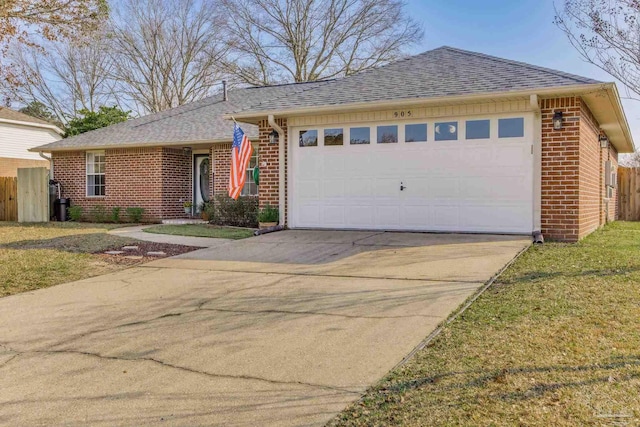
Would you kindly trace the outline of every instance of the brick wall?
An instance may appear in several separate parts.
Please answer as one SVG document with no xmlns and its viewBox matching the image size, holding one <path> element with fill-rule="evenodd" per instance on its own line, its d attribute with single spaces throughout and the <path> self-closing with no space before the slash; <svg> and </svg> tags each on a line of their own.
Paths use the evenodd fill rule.
<svg viewBox="0 0 640 427">
<path fill-rule="evenodd" d="M 597 229 L 604 221 L 602 206 L 604 183 L 604 171 L 601 159 L 601 151 L 599 139 L 600 132 L 598 123 L 586 105 L 578 98 L 580 109 L 580 124 L 579 133 L 580 149 L 579 156 L 580 160 L 579 175 L 579 225 L 578 238 L 582 238 Z"/>
<path fill-rule="evenodd" d="M 31 168 L 42 167 L 49 168 L 49 162 L 45 160 L 17 159 L 15 158 L 0 158 L 0 177 L 17 177 L 17 168 Z"/>
<path fill-rule="evenodd" d="M 63 196 L 71 199 L 72 205 L 82 206 L 86 215 L 94 207 L 102 204 L 108 211 L 117 206 L 123 208 L 123 217 L 126 207 L 140 207 L 145 208 L 144 221 L 158 221 L 162 219 L 184 217 L 182 200 L 191 200 L 191 155 L 175 149 L 165 148 L 130 148 L 105 150 L 105 197 L 86 197 L 86 154 L 81 151 L 53 153 L 55 179 L 61 182 L 63 189 Z"/>
<path fill-rule="evenodd" d="M 161 172 L 162 176 L 161 196 L 162 204 L 161 219 L 178 218 L 185 217 L 183 203 L 186 201 L 192 201 L 193 196 L 192 185 L 193 174 L 192 159 L 192 155 L 190 152 L 186 153 L 181 149 L 164 148 L 162 151 L 162 168 Z"/>
<path fill-rule="evenodd" d="M 228 189 L 230 172 L 231 156 L 231 143 L 227 144 L 218 144 L 212 148 L 213 164 L 214 165 L 212 169 L 214 173 L 212 187 L 214 194 L 228 194 Z"/>
<path fill-rule="evenodd" d="M 599 125 L 586 104 L 578 97 L 543 99 L 541 108 L 542 120 L 542 231 L 546 238 L 554 240 L 574 242 L 589 234 L 605 223 L 607 218 L 605 197 L 606 191 L 604 173 L 605 163 L 609 158 L 617 168 L 617 153 L 613 147 L 608 150 L 600 148 L 599 138 L 600 132 Z M 608 220 L 617 219 L 617 191 L 608 203 Z M 564 121 L 562 131 L 553 131 L 552 117 L 556 111 L 562 111 Z"/>
<path fill-rule="evenodd" d="M 579 221 L 579 207 L 580 113 L 580 99 L 572 98 L 544 99 L 541 102 L 542 136 L 542 155 L 541 222 L 543 235 L 547 238 L 566 241 L 574 241 L 578 239 Z M 556 111 L 563 111 L 564 125 L 562 130 L 558 131 L 553 130 L 552 119 Z"/>
<path fill-rule="evenodd" d="M 279 206 L 279 144 L 269 144 L 269 135 L 273 130 L 269 125 L 267 120 L 262 120 L 259 124 L 259 157 L 260 175 L 259 196 L 260 208 L 264 207 L 267 203 L 275 207 Z M 286 119 L 277 119 L 276 123 L 283 129 L 284 133 L 283 137 L 287 140 L 287 126 Z M 287 150 L 285 150 L 285 174 L 288 173 L 287 166 Z M 285 212 L 280 214 L 287 220 L 287 203 L 285 203 Z M 285 200 L 287 200 L 287 186 L 285 186 Z"/>
</svg>

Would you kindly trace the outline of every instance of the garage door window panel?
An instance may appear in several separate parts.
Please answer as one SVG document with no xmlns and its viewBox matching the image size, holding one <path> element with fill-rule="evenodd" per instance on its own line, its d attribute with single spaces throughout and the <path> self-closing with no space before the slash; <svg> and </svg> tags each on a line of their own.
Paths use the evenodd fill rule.
<svg viewBox="0 0 640 427">
<path fill-rule="evenodd" d="M 314 147 L 318 145 L 318 130 L 301 130 L 299 134 L 299 147 Z"/>
<path fill-rule="evenodd" d="M 498 134 L 499 138 L 520 138 L 524 137 L 524 118 L 507 118 L 503 119 L 499 119 L 498 124 Z"/>
<path fill-rule="evenodd" d="M 409 124 L 405 126 L 405 142 L 427 142 L 427 124 Z"/>
<path fill-rule="evenodd" d="M 344 138 L 344 133 L 342 128 L 336 128 L 332 129 L 324 129 L 324 146 L 342 146 Z"/>
<path fill-rule="evenodd" d="M 369 127 L 355 127 L 350 129 L 350 145 L 361 145 L 370 144 L 371 138 L 371 131 Z"/>
<path fill-rule="evenodd" d="M 387 126 L 377 126 L 377 143 L 379 144 L 394 143 L 398 143 L 398 125 L 389 125 Z"/>
<path fill-rule="evenodd" d="M 465 131 L 467 140 L 484 139 L 489 139 L 491 134 L 490 130 L 491 120 L 470 120 L 466 122 L 466 127 Z"/>
<path fill-rule="evenodd" d="M 458 122 L 439 122 L 441 123 L 436 123 L 434 128 L 435 132 L 435 141 L 453 141 L 458 140 Z"/>
</svg>

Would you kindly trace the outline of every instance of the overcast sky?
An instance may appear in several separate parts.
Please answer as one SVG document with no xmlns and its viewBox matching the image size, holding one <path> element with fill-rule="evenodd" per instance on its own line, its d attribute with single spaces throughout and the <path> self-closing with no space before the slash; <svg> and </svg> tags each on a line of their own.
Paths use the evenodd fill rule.
<svg viewBox="0 0 640 427">
<path fill-rule="evenodd" d="M 598 68 L 583 61 L 560 30 L 553 24 L 554 14 L 554 2 L 550 0 L 524 0 L 510 1 L 488 0 L 407 0 L 410 14 L 423 23 L 425 30 L 425 37 L 421 45 L 413 49 L 411 53 L 418 53 L 445 45 L 529 63 L 559 70 L 607 82 L 614 81 L 612 77 Z M 637 148 L 640 143 L 640 101 L 622 99 L 626 114 Z M 626 92 L 624 86 L 618 82 L 618 89 L 623 97 Z M 560 7 L 562 2 L 557 0 L 556 4 Z"/>
</svg>

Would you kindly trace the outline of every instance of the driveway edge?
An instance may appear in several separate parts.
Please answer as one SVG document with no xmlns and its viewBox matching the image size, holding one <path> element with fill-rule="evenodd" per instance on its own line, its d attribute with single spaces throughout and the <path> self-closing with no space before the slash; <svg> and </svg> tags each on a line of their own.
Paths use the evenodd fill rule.
<svg viewBox="0 0 640 427">
<path fill-rule="evenodd" d="M 418 352 L 423 349 L 441 333 L 445 326 L 449 325 L 461 315 L 500 277 L 504 272 L 508 268 L 524 253 L 531 248 L 533 242 L 521 250 L 506 264 L 495 274 L 491 278 L 488 282 L 477 291 L 463 304 L 461 308 L 451 315 L 445 320 L 421 342 L 406 356 L 388 372 L 390 372 L 404 365 Z"/>
</svg>

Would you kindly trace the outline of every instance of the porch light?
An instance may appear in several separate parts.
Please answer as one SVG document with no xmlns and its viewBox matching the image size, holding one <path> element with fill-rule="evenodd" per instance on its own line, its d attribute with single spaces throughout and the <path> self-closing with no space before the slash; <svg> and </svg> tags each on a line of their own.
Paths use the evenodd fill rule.
<svg viewBox="0 0 640 427">
<path fill-rule="evenodd" d="M 558 131 L 562 130 L 563 126 L 563 115 L 562 111 L 556 111 L 553 117 L 553 130 Z"/>
<path fill-rule="evenodd" d="M 279 142 L 279 135 L 277 131 L 276 130 L 272 130 L 272 131 L 269 135 L 269 144 L 278 144 Z"/>
<path fill-rule="evenodd" d="M 606 135 L 602 134 L 599 137 L 600 147 L 604 149 L 608 148 L 609 142 L 608 138 Z"/>
</svg>

